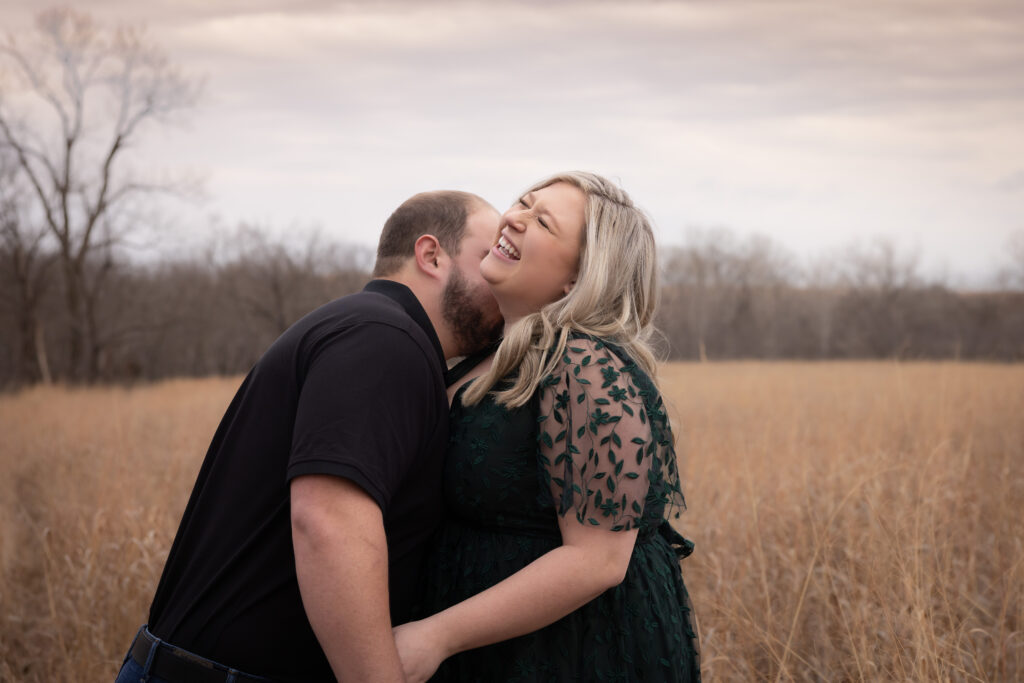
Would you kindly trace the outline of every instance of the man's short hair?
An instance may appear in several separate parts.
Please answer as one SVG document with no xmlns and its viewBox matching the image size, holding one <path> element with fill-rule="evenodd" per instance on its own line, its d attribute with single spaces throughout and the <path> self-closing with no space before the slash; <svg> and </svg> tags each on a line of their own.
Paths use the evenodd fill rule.
<svg viewBox="0 0 1024 683">
<path fill-rule="evenodd" d="M 477 206 L 489 206 L 483 199 L 474 194 L 457 191 L 434 191 L 420 193 L 407 200 L 394 211 L 385 223 L 379 240 L 373 277 L 381 277 L 391 275 L 398 271 L 415 253 L 415 244 L 420 235 L 429 234 L 435 236 L 443 249 L 451 256 L 458 256 L 470 211 Z"/>
</svg>

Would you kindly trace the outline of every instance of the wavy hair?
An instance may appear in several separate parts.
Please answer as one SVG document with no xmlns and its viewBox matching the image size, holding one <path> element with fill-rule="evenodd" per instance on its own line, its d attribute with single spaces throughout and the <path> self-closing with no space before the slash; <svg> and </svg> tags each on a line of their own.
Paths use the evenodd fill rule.
<svg viewBox="0 0 1024 683">
<path fill-rule="evenodd" d="M 572 331 L 606 340 L 618 346 L 654 381 L 656 360 L 650 343 L 654 332 L 653 320 L 658 298 L 658 273 L 654 235 L 646 215 L 634 205 L 628 194 L 609 180 L 590 172 L 569 172 L 553 176 L 534 185 L 527 193 L 561 182 L 569 183 L 582 191 L 585 197 L 585 220 L 576 282 L 569 293 L 512 325 L 498 348 L 491 369 L 468 386 L 462 397 L 464 404 L 473 405 L 493 390 L 496 402 L 508 408 L 524 406 L 544 378 L 556 370 Z M 495 387 L 502 378 L 509 378 L 510 386 Z"/>
</svg>

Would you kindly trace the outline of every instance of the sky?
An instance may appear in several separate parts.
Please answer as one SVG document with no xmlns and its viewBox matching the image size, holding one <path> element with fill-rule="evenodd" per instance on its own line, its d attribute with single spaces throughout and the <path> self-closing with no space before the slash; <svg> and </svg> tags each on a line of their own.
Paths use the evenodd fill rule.
<svg viewBox="0 0 1024 683">
<path fill-rule="evenodd" d="M 75 4 L 102 24 L 145 24 L 148 34 L 184 72 L 205 82 L 203 97 L 174 126 L 151 130 L 135 153 L 162 172 L 203 177 L 204 200 L 168 205 L 169 233 L 184 244 L 204 239 L 208 232 L 244 222 L 279 231 L 316 228 L 332 239 L 372 246 L 389 212 L 414 192 L 445 188 L 473 191 L 503 210 L 531 183 L 558 171 L 584 168 L 617 180 L 652 217 L 661 244 L 682 244 L 693 230 L 726 227 L 741 238 L 764 234 L 804 260 L 884 239 L 919 257 L 922 269 L 962 285 L 982 284 L 1004 265 L 1011 236 L 1024 232 L 1024 4 L 1016 0 L 759 0 L 535 2 L 530 0 L 481 2 L 200 0 L 89 0 Z M 0 0 L 0 28 L 28 31 L 37 5 L 26 0 Z"/>
</svg>

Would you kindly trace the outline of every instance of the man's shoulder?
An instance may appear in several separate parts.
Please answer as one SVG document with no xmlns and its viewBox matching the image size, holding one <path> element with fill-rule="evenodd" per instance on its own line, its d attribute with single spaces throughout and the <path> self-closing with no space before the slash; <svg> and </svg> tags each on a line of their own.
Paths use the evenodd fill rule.
<svg viewBox="0 0 1024 683">
<path fill-rule="evenodd" d="M 317 342 L 365 339 L 369 344 L 378 339 L 384 345 L 390 347 L 403 344 L 418 347 L 430 358 L 434 353 L 432 344 L 427 334 L 399 302 L 384 294 L 372 291 L 363 290 L 331 301 L 314 310 L 296 325 L 305 328 L 303 336 L 313 343 Z"/>
<path fill-rule="evenodd" d="M 368 332 L 390 329 L 399 330 L 429 344 L 426 335 L 406 309 L 399 303 L 386 295 L 365 290 L 335 299 L 314 310 L 307 315 L 313 326 L 324 325 L 334 328 L 361 328 Z"/>
<path fill-rule="evenodd" d="M 398 301 L 384 294 L 368 290 L 363 290 L 334 299 L 314 310 L 314 314 L 319 312 L 328 317 L 349 318 L 368 321 L 379 320 L 386 322 L 413 321 Z"/>
</svg>

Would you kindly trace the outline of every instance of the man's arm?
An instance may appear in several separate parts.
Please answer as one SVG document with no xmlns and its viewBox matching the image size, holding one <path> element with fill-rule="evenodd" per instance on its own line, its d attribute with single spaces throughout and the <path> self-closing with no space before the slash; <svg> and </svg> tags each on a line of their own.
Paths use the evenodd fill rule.
<svg viewBox="0 0 1024 683">
<path fill-rule="evenodd" d="M 359 486 L 344 478 L 327 475 L 308 475 L 295 478 L 291 484 L 291 520 L 297 577 L 306 614 L 338 681 L 403 682 L 404 678 L 391 630 L 388 587 L 388 554 L 381 510 L 376 502 Z"/>
</svg>

